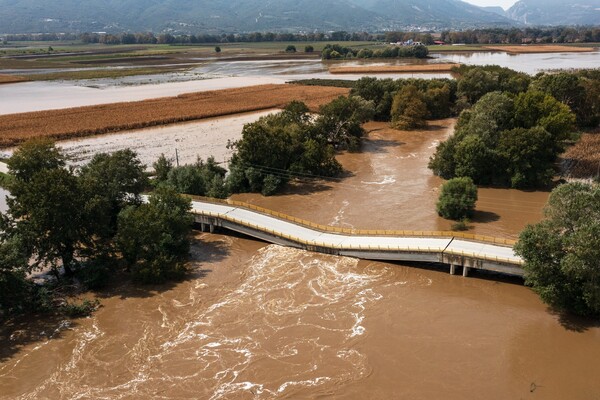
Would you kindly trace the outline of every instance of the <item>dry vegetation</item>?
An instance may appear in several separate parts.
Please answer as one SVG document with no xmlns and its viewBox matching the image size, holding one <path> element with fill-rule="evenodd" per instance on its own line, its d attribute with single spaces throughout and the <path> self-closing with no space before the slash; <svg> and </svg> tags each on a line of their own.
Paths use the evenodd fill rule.
<svg viewBox="0 0 600 400">
<path fill-rule="evenodd" d="M 0 116 L 0 147 L 8 147 L 16 145 L 30 138 L 43 136 L 55 139 L 63 139 L 93 135 L 201 119 L 245 112 L 250 112 L 283 107 L 293 100 L 299 100 L 305 102 L 311 110 L 316 111 L 320 105 L 325 104 L 341 95 L 346 95 L 350 90 L 345 88 L 293 85 L 277 85 L 273 84 L 241 88 L 184 94 L 179 96 L 124 103 L 117 103 L 102 105 L 15 114 Z"/>
<path fill-rule="evenodd" d="M 12 83 L 23 82 L 27 80 L 23 77 L 10 75 L 0 75 L 0 84 L 5 84 Z"/>
<path fill-rule="evenodd" d="M 509 53 L 515 54 L 536 53 L 564 53 L 569 52 L 573 53 L 584 52 L 592 52 L 596 49 L 589 47 L 561 46 L 562 45 L 522 45 L 520 46 L 485 46 L 484 48 L 489 50 L 502 51 Z"/>
<path fill-rule="evenodd" d="M 333 74 L 371 73 L 398 73 L 413 72 L 417 73 L 436 72 L 451 72 L 453 67 L 457 67 L 459 64 L 449 63 L 441 63 L 437 64 L 409 65 L 377 65 L 371 66 L 349 67 L 330 67 L 329 72 Z"/>
<path fill-rule="evenodd" d="M 588 179 L 597 177 L 600 173 L 600 132 L 595 133 L 589 133 L 583 134 L 581 138 L 575 145 L 568 149 L 562 157 L 566 164 L 568 176 L 572 178 Z"/>
</svg>

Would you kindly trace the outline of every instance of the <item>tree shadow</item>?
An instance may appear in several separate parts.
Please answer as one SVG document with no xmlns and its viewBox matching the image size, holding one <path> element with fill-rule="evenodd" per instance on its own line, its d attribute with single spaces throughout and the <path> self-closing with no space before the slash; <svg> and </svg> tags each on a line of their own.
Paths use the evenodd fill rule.
<svg viewBox="0 0 600 400">
<path fill-rule="evenodd" d="M 0 362 L 5 362 L 9 360 L 16 354 L 29 344 L 61 338 L 67 328 L 72 328 L 78 325 L 76 321 L 68 319 L 59 315 L 35 314 L 33 315 L 19 316 L 2 321 L 2 325 L 0 331 Z"/>
<path fill-rule="evenodd" d="M 562 311 L 558 310 L 548 307 L 547 311 L 554 316 L 558 318 L 558 322 L 560 323 L 562 327 L 569 331 L 580 333 L 584 333 L 590 329 L 596 328 L 600 328 L 600 318 L 589 318 L 578 316 Z"/>
<path fill-rule="evenodd" d="M 489 223 L 498 221 L 501 217 L 499 215 L 493 212 L 487 211 L 475 210 L 471 219 L 474 222 L 485 223 Z"/>
</svg>

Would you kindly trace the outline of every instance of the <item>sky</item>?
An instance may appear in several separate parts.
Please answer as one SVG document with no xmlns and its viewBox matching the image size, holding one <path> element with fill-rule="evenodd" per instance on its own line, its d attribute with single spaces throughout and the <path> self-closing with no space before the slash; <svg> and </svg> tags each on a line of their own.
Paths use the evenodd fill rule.
<svg viewBox="0 0 600 400">
<path fill-rule="evenodd" d="M 480 6 L 500 6 L 504 8 L 505 10 L 511 7 L 518 0 L 463 0 L 463 1 Z"/>
</svg>

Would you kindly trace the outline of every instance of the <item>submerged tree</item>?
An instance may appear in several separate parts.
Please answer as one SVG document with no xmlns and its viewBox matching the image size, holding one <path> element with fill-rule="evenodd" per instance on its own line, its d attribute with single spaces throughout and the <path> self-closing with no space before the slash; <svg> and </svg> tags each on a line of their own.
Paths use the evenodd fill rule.
<svg viewBox="0 0 600 400">
<path fill-rule="evenodd" d="M 477 195 L 477 188 L 471 179 L 467 177 L 451 179 L 442 186 L 439 198 L 436 207 L 438 214 L 446 219 L 459 220 L 472 216 L 478 196 Z"/>
</svg>

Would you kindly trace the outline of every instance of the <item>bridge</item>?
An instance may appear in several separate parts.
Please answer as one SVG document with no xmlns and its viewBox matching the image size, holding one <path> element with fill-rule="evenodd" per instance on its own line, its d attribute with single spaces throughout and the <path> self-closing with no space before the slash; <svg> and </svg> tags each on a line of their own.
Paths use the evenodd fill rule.
<svg viewBox="0 0 600 400">
<path fill-rule="evenodd" d="M 487 270 L 512 275 L 523 276 L 522 259 L 514 254 L 512 247 L 516 242 L 511 240 L 451 231 L 395 231 L 350 229 L 321 225 L 250 204 L 234 201 L 192 197 L 192 210 L 196 223 L 200 224 L 202 230 L 213 232 L 216 227 L 222 228 L 244 234 L 270 243 L 327 254 L 345 256 L 371 260 L 425 262 L 448 264 L 451 274 L 457 273 L 457 267 L 462 268 L 462 275 L 466 277 L 471 269 Z"/>
</svg>

